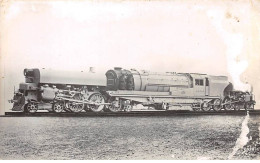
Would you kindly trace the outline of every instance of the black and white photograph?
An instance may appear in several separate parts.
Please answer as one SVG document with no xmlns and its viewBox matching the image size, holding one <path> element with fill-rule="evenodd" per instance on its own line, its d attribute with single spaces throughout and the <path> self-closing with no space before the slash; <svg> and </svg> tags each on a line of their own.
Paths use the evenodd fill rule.
<svg viewBox="0 0 260 163">
<path fill-rule="evenodd" d="M 260 1 L 256 0 L 185 0 L 52 0 L 0 0 L 0 7 L 0 160 L 200 160 L 260 160 Z"/>
</svg>

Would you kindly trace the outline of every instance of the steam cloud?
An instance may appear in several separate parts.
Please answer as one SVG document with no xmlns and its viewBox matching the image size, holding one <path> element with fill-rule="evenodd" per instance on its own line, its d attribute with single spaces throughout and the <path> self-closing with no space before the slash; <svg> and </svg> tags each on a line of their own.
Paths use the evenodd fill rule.
<svg viewBox="0 0 260 163">
<path fill-rule="evenodd" d="M 251 86 L 240 81 L 240 75 L 245 71 L 248 66 L 248 62 L 245 60 L 241 61 L 237 61 L 237 57 L 241 54 L 243 46 L 244 46 L 244 37 L 242 33 L 236 33 L 228 32 L 228 30 L 223 27 L 224 14 L 222 10 L 209 10 L 207 14 L 211 19 L 212 17 L 211 22 L 214 26 L 226 45 L 226 54 L 228 66 L 228 71 L 232 78 L 234 87 L 235 89 L 243 91 L 251 91 Z"/>
</svg>

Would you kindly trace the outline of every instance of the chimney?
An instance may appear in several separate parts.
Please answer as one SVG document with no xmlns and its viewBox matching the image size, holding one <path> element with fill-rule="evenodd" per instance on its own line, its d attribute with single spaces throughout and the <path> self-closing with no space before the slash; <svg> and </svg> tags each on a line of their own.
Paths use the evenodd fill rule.
<svg viewBox="0 0 260 163">
<path fill-rule="evenodd" d="M 114 70 L 122 70 L 122 68 L 120 67 L 114 67 Z"/>
</svg>

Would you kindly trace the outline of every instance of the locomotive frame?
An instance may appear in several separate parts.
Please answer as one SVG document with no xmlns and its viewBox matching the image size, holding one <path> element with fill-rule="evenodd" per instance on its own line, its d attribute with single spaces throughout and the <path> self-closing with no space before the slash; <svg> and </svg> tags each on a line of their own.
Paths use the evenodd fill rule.
<svg viewBox="0 0 260 163">
<path fill-rule="evenodd" d="M 73 112 L 78 113 L 83 111 L 90 112 L 88 111 L 99 112 L 103 111 L 118 112 L 123 111 L 128 112 L 132 111 L 134 107 L 140 104 L 146 107 L 150 110 L 166 110 L 164 111 L 186 108 L 190 108 L 194 111 L 219 111 L 223 109 L 229 111 L 237 111 L 242 109 L 249 110 L 254 110 L 255 101 L 253 93 L 239 91 L 233 89 L 233 85 L 228 80 L 227 76 L 214 76 L 196 73 L 177 73 L 173 72 L 163 73 L 151 73 L 147 71 L 138 71 L 134 69 L 128 70 L 117 67 L 108 71 L 100 77 L 95 73 L 91 72 L 83 73 L 82 71 L 71 76 L 61 75 L 61 73 L 45 72 L 45 69 L 24 69 L 25 83 L 20 83 L 19 89 L 14 96 L 9 102 L 13 103 L 12 111 L 18 111 L 34 113 L 40 110 L 46 110 L 57 113 L 66 112 Z"/>
</svg>

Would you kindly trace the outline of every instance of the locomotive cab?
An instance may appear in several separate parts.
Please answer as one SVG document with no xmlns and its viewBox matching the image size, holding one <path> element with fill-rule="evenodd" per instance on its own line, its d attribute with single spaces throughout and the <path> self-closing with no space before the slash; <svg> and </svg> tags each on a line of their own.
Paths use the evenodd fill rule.
<svg viewBox="0 0 260 163">
<path fill-rule="evenodd" d="M 193 87 L 194 95 L 197 96 L 205 96 L 206 94 L 205 78 L 205 75 L 199 74 L 191 74 L 191 75 L 193 79 Z"/>
<path fill-rule="evenodd" d="M 194 85 L 190 87 L 193 88 L 193 95 L 196 96 L 204 96 L 219 97 L 223 98 L 225 96 L 227 89 L 227 88 L 230 83 L 228 82 L 228 78 L 225 76 L 213 76 L 204 74 L 190 73 L 190 79 Z M 231 90 L 233 88 L 232 86 Z"/>
</svg>

